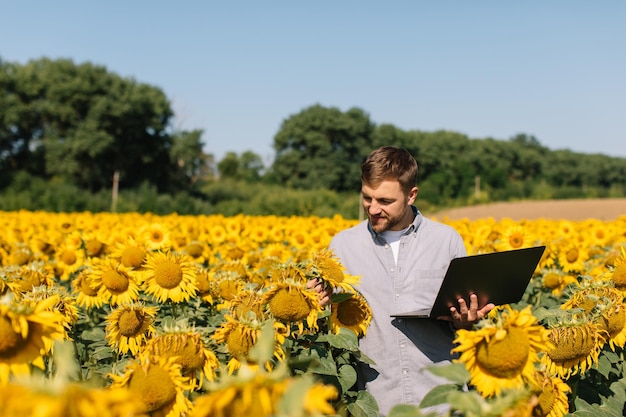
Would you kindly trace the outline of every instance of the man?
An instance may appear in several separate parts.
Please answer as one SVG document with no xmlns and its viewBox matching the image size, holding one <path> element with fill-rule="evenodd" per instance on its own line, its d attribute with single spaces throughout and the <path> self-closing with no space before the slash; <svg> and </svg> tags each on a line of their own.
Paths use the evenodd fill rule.
<svg viewBox="0 0 626 417">
<path fill-rule="evenodd" d="M 373 151 L 362 165 L 362 203 L 368 218 L 354 227 L 340 232 L 333 237 L 330 246 L 349 274 L 361 277 L 357 289 L 367 300 L 374 314 L 365 337 L 360 340 L 360 350 L 374 361 L 374 365 L 361 364 L 359 371 L 359 388 L 365 388 L 377 400 L 381 415 L 386 415 L 393 406 L 401 403 L 418 405 L 429 390 L 448 381 L 441 379 L 424 368 L 435 363 L 447 363 L 451 357 L 455 329 L 468 328 L 492 309 L 493 303 L 479 309 L 476 296 L 472 295 L 468 304 L 463 298 L 458 299 L 459 307 L 450 309 L 450 316 L 437 319 L 392 318 L 391 314 L 431 307 L 450 260 L 467 254 L 461 237 L 452 227 L 424 218 L 414 205 L 418 193 L 417 180 L 418 164 L 409 152 L 398 147 L 386 146 Z M 321 293 L 322 303 L 327 302 L 327 294 Z"/>
</svg>

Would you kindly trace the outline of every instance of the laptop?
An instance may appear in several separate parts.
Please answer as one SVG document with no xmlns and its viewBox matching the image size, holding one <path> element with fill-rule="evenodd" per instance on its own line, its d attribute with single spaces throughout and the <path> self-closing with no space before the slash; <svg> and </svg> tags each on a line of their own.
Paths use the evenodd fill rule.
<svg viewBox="0 0 626 417">
<path fill-rule="evenodd" d="M 405 312 L 391 315 L 391 317 L 422 318 L 436 318 L 442 316 L 450 316 L 450 306 L 458 307 L 457 298 L 462 297 L 468 302 L 468 296 L 473 293 L 478 296 L 479 308 L 490 302 L 496 305 L 511 304 L 520 301 L 543 254 L 545 246 L 534 247 L 511 250 L 467 256 L 452 259 L 448 267 L 441 286 L 432 308 Z"/>
</svg>

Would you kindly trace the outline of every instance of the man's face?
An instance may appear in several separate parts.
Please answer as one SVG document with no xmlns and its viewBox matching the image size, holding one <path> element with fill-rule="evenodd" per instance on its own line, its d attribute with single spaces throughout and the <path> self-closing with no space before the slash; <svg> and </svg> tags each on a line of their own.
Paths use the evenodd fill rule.
<svg viewBox="0 0 626 417">
<path fill-rule="evenodd" d="M 413 214 L 411 206 L 415 200 L 418 191 L 417 187 L 413 187 L 407 196 L 403 191 L 398 181 L 386 180 L 375 188 L 373 188 L 365 184 L 362 185 L 362 203 L 373 230 L 379 233 L 388 230 L 401 230 L 409 226 L 413 219 Z"/>
</svg>

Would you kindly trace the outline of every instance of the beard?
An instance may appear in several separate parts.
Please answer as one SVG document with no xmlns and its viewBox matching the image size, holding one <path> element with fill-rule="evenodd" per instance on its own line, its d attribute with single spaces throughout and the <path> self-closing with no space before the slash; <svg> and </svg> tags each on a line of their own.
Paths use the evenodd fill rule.
<svg viewBox="0 0 626 417">
<path fill-rule="evenodd" d="M 377 233 L 381 233 L 391 229 L 400 223 L 401 218 L 394 218 L 387 215 L 373 216 L 368 214 L 368 217 L 371 228 Z"/>
</svg>

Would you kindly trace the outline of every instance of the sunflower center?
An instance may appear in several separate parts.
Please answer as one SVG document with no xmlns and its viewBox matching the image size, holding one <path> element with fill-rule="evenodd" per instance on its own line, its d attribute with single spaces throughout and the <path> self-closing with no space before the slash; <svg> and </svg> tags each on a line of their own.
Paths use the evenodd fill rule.
<svg viewBox="0 0 626 417">
<path fill-rule="evenodd" d="M 97 294 L 97 289 L 94 288 L 90 286 L 87 279 L 83 278 L 80 282 L 80 289 L 82 293 L 86 295 L 91 297 L 95 297 Z"/>
<path fill-rule="evenodd" d="M 140 369 L 136 369 L 132 376 L 129 384 L 129 388 L 132 392 L 136 393 L 146 407 L 145 412 L 150 413 L 159 410 L 173 402 L 176 397 L 176 387 L 167 371 L 159 366 L 153 365 L 149 367 L 147 373 Z"/>
<path fill-rule="evenodd" d="M 546 354 L 555 362 L 564 362 L 586 357 L 592 350 L 596 342 L 590 333 L 589 329 L 585 328 L 578 329 L 576 328 L 557 328 L 550 331 L 549 339 L 553 342 L 555 347 Z"/>
<path fill-rule="evenodd" d="M 27 340 L 23 338 L 21 334 L 16 332 L 15 332 L 8 317 L 0 317 L 0 358 L 5 358 L 10 357 L 22 347 L 26 344 Z"/>
<path fill-rule="evenodd" d="M 128 337 L 134 336 L 138 334 L 142 326 L 144 319 L 143 314 L 136 310 L 126 310 L 121 314 L 119 318 L 118 323 L 119 330 L 121 335 Z"/>
<path fill-rule="evenodd" d="M 509 243 L 512 248 L 518 248 L 522 246 L 523 242 L 524 241 L 522 236 L 518 235 L 514 235 L 509 238 Z"/>
<path fill-rule="evenodd" d="M 111 269 L 103 272 L 102 277 L 102 281 L 106 288 L 113 293 L 118 294 L 125 292 L 129 286 L 129 280 L 127 276 L 115 270 Z"/>
<path fill-rule="evenodd" d="M 533 410 L 532 416 L 548 416 L 553 409 L 556 403 L 557 399 L 557 392 L 555 391 L 555 387 L 551 384 L 546 384 L 537 395 L 538 399 L 538 403 Z"/>
<path fill-rule="evenodd" d="M 230 280 L 224 280 L 219 283 L 218 288 L 218 292 L 221 298 L 225 300 L 231 300 L 235 297 L 238 292 L 238 285 L 234 281 Z"/>
<path fill-rule="evenodd" d="M 193 258 L 197 258 L 201 256 L 203 254 L 203 250 L 202 246 L 198 244 L 193 243 L 188 245 L 187 244 L 186 250 L 189 255 Z"/>
<path fill-rule="evenodd" d="M 560 286 L 561 282 L 561 277 L 559 274 L 555 273 L 549 273 L 544 276 L 544 286 L 551 289 L 557 288 Z"/>
<path fill-rule="evenodd" d="M 72 250 L 65 250 L 61 255 L 60 260 L 67 265 L 72 265 L 77 261 L 77 257 L 76 253 Z"/>
<path fill-rule="evenodd" d="M 252 335 L 252 329 L 247 329 L 243 327 L 237 327 L 230 332 L 228 336 L 226 341 L 229 353 L 235 358 L 246 358 L 249 351 L 254 344 L 254 341 Z"/>
<path fill-rule="evenodd" d="M 327 261 L 322 263 L 321 268 L 323 277 L 329 281 L 335 283 L 340 283 L 344 281 L 344 274 L 342 268 L 334 262 L 329 262 Z"/>
<path fill-rule="evenodd" d="M 96 239 L 91 239 L 93 240 L 88 241 L 85 246 L 86 250 L 88 256 L 92 257 L 99 256 L 102 252 L 104 248 L 104 244 Z"/>
<path fill-rule="evenodd" d="M 509 379 L 520 375 L 528 360 L 530 349 L 530 344 L 527 333 L 521 328 L 517 327 L 510 327 L 506 332 L 505 336 L 501 338 L 493 338 L 489 342 L 483 341 L 478 345 L 476 356 L 477 364 L 487 373 L 496 377 Z"/>
<path fill-rule="evenodd" d="M 290 288 L 280 288 L 269 302 L 270 311 L 277 319 L 285 321 L 299 321 L 305 319 L 310 313 L 311 309 L 304 295 L 299 290 L 290 290 Z"/>
<path fill-rule="evenodd" d="M 139 247 L 127 247 L 123 252 L 121 258 L 121 262 L 124 266 L 132 268 L 139 268 L 143 264 L 146 254 L 145 250 Z"/>
<path fill-rule="evenodd" d="M 567 262 L 572 263 L 576 262 L 578 259 L 579 253 L 577 249 L 575 248 L 570 248 L 566 253 L 566 258 Z"/>
<path fill-rule="evenodd" d="M 155 267 L 154 273 L 154 277 L 157 284 L 161 287 L 166 289 L 170 289 L 174 288 L 179 285 L 183 278 L 183 271 L 180 265 L 174 262 L 166 261 L 159 264 Z"/>
<path fill-rule="evenodd" d="M 337 309 L 337 317 L 338 321 L 347 326 L 354 326 L 362 323 L 365 321 L 366 317 L 365 311 L 359 308 L 359 304 L 357 300 L 353 297 L 342 302 L 338 304 Z"/>
<path fill-rule="evenodd" d="M 175 349 L 171 352 L 171 356 L 178 356 L 178 362 L 182 367 L 182 373 L 184 373 L 197 370 L 202 368 L 204 364 L 204 358 L 201 347 L 196 344 L 191 338 L 187 338 L 186 343 Z"/>
</svg>

